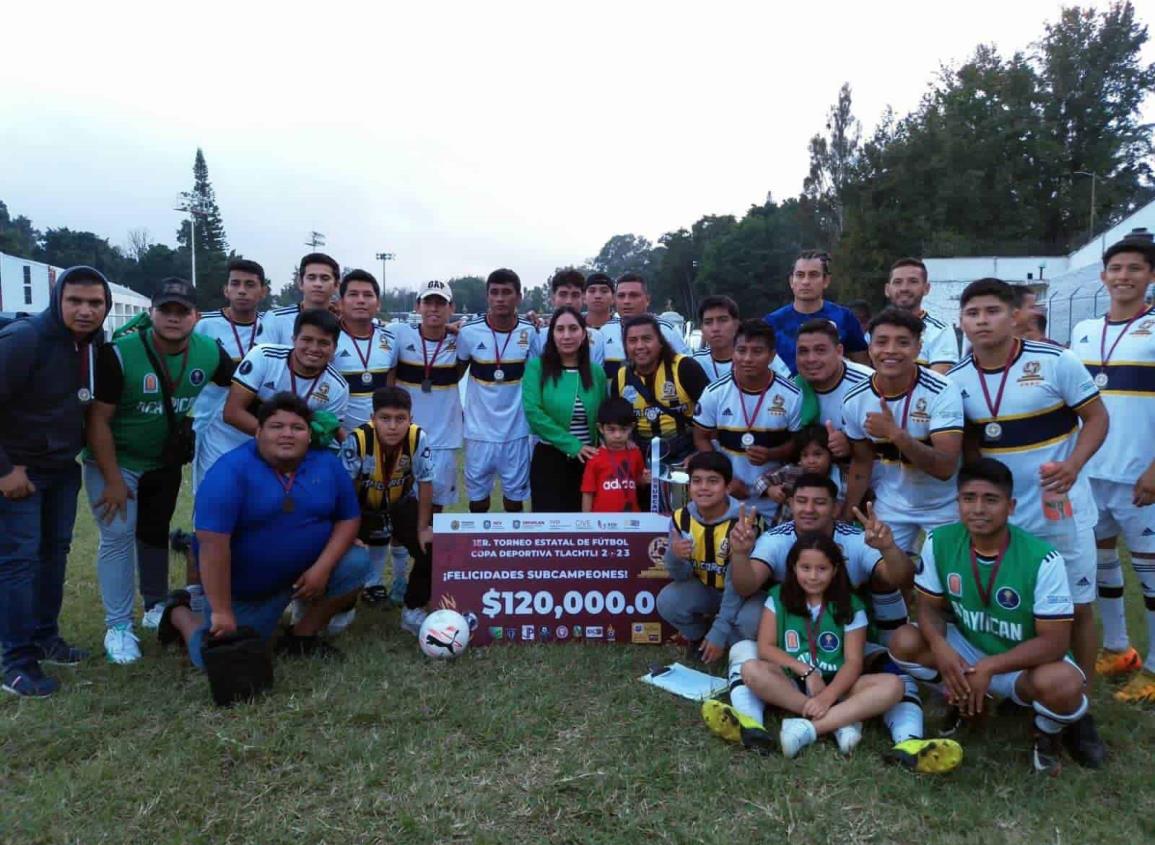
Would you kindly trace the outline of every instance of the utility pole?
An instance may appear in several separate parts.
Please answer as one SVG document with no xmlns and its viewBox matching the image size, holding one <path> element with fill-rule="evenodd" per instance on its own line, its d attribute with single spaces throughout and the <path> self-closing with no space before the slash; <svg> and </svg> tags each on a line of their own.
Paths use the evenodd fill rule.
<svg viewBox="0 0 1155 845">
<path fill-rule="evenodd" d="M 1089 221 L 1088 243 L 1094 238 L 1095 229 L 1096 190 L 1098 174 L 1094 172 L 1084 171 L 1075 171 L 1073 175 L 1079 175 L 1086 176 L 1091 178 L 1091 195 Z"/>
<path fill-rule="evenodd" d="M 195 289 L 197 284 L 196 277 L 196 253 L 195 220 L 197 215 L 204 215 L 205 213 L 200 196 L 194 192 L 181 192 L 178 196 L 177 204 L 174 210 L 189 214 L 190 230 L 191 282 Z"/>
<path fill-rule="evenodd" d="M 309 240 L 305 242 L 305 245 L 310 246 L 315 252 L 319 246 L 320 247 L 325 246 L 326 240 L 326 236 L 322 233 L 315 231 L 311 231 Z"/>
<path fill-rule="evenodd" d="M 388 252 L 380 252 L 376 254 L 376 259 L 382 262 L 382 272 L 381 283 L 382 295 L 384 296 L 386 288 L 386 278 L 387 262 L 395 259 L 396 257 L 394 253 Z"/>
</svg>

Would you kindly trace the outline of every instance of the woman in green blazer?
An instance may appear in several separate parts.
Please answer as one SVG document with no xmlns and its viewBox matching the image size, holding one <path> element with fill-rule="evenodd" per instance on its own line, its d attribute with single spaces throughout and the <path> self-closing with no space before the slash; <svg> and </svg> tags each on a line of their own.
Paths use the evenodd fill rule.
<svg viewBox="0 0 1155 845">
<path fill-rule="evenodd" d="M 606 394 L 606 379 L 602 368 L 592 366 L 586 323 L 579 311 L 564 305 L 553 313 L 544 350 L 539 358 L 531 358 L 526 364 L 522 384 L 522 399 L 529 428 L 540 440 L 534 448 L 530 470 L 531 494 L 534 512 L 581 512 L 581 485 L 585 461 L 595 454 L 598 434 L 596 424 L 598 409 Z"/>
</svg>

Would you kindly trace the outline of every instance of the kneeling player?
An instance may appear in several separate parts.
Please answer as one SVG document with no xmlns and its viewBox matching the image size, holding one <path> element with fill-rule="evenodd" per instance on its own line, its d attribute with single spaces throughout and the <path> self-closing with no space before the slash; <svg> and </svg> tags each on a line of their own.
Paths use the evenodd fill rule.
<svg viewBox="0 0 1155 845">
<path fill-rule="evenodd" d="M 958 474 L 960 522 L 934 529 L 927 537 L 916 577 L 918 627 L 907 625 L 894 633 L 889 644 L 892 658 L 912 675 L 924 681 L 944 681 L 947 699 L 965 718 L 981 714 L 988 694 L 1035 710 L 1034 770 L 1053 775 L 1060 771 L 1060 734 L 1088 711 L 1084 674 L 1068 655 L 1074 611 L 1064 561 L 1052 546 L 1007 523 L 1014 509 L 1013 478 L 1008 467 L 993 459 L 982 459 L 963 467 Z"/>
<path fill-rule="evenodd" d="M 342 454 L 345 466 L 356 486 L 362 517 L 358 540 L 369 547 L 373 567 L 364 592 L 364 598 L 381 600 L 385 592 L 383 572 L 387 550 L 391 539 L 405 546 L 415 560 L 405 596 L 401 627 L 416 635 L 425 616 L 431 590 L 432 496 L 433 469 L 430 449 L 423 429 L 411 422 L 412 401 L 407 391 L 398 387 L 384 387 L 373 393 L 373 414 L 369 422 L 359 427 L 346 439 Z"/>
<path fill-rule="evenodd" d="M 756 532 L 761 530 L 761 521 L 754 509 L 742 506 L 726 492 L 733 475 L 729 458 L 717 452 L 699 452 L 688 461 L 691 504 L 672 513 L 670 543 L 665 555 L 665 564 L 673 581 L 657 594 L 658 614 L 694 645 L 703 662 L 711 663 L 720 658 L 728 647 L 740 638 L 736 623 L 742 599 L 735 591 L 724 592 L 732 601 L 724 603 L 723 598 L 730 548 L 729 535 L 739 522 Z"/>
<path fill-rule="evenodd" d="M 758 659 L 745 662 L 741 673 L 746 686 L 762 701 L 797 715 L 782 721 L 779 739 L 784 756 L 792 758 L 823 734 L 833 733 L 842 754 L 850 754 L 862 738 L 862 720 L 881 715 L 903 698 L 903 682 L 894 674 L 862 674 L 867 624 L 864 603 L 852 592 L 842 551 L 830 536 L 815 533 L 801 536 L 788 554 L 786 579 L 770 591 L 765 603 L 757 639 Z"/>
</svg>

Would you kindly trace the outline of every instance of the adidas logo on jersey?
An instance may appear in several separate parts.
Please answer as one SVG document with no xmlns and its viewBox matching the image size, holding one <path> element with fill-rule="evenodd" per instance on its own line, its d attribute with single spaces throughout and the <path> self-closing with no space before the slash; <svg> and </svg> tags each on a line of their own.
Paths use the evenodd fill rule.
<svg viewBox="0 0 1155 845">
<path fill-rule="evenodd" d="M 624 489 L 631 490 L 636 490 L 636 482 L 632 479 L 625 479 L 623 480 L 615 479 L 603 481 L 602 489 L 607 491 L 612 490 L 620 490 Z"/>
<path fill-rule="evenodd" d="M 484 350 L 487 348 L 483 341 L 479 342 L 476 348 L 479 350 Z"/>
<path fill-rule="evenodd" d="M 733 416 L 732 410 L 730 408 L 726 408 L 721 412 L 721 416 Z"/>
<path fill-rule="evenodd" d="M 1090 582 L 1086 576 L 1084 576 L 1077 582 L 1077 586 L 1083 587 L 1090 586 Z"/>
<path fill-rule="evenodd" d="M 1155 536 L 1155 531 L 1148 527 L 1142 531 L 1142 536 Z"/>
<path fill-rule="evenodd" d="M 271 390 L 275 390 L 276 386 L 274 382 L 270 381 L 264 383 L 264 387 Z"/>
<path fill-rule="evenodd" d="M 1079 343 L 1085 343 L 1089 342 L 1089 340 L 1088 336 L 1084 336 L 1080 339 Z"/>
<path fill-rule="evenodd" d="M 413 344 L 409 344 L 406 346 L 406 350 L 412 352 L 416 352 L 415 347 Z"/>
<path fill-rule="evenodd" d="M 344 349 L 339 353 L 338 357 L 351 357 L 351 356 L 348 350 Z"/>
</svg>

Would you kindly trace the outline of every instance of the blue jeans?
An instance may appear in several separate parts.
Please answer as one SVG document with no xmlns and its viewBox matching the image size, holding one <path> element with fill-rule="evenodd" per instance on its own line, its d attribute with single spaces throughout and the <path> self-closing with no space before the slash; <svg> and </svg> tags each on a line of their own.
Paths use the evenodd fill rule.
<svg viewBox="0 0 1155 845">
<path fill-rule="evenodd" d="M 237 627 L 251 626 L 264 640 L 271 639 L 285 610 L 293 599 L 293 588 L 289 586 L 266 597 L 255 599 L 233 599 L 232 608 Z M 360 591 L 370 573 L 371 564 L 368 549 L 354 545 L 340 560 L 331 572 L 325 591 L 325 598 L 335 598 Z M 204 638 L 208 636 L 211 625 L 211 608 L 206 594 L 204 606 L 204 619 L 202 627 L 194 633 L 188 644 L 188 654 L 192 664 L 203 671 L 204 667 L 201 651 Z"/>
<path fill-rule="evenodd" d="M 0 497 L 0 648 L 4 671 L 24 668 L 38 663 L 41 646 L 48 645 L 59 636 L 58 620 L 62 604 L 67 557 L 70 549 L 80 487 L 80 466 L 73 464 L 55 471 L 39 471 L 29 467 L 28 474 L 37 491 L 24 499 L 10 500 Z"/>
</svg>

